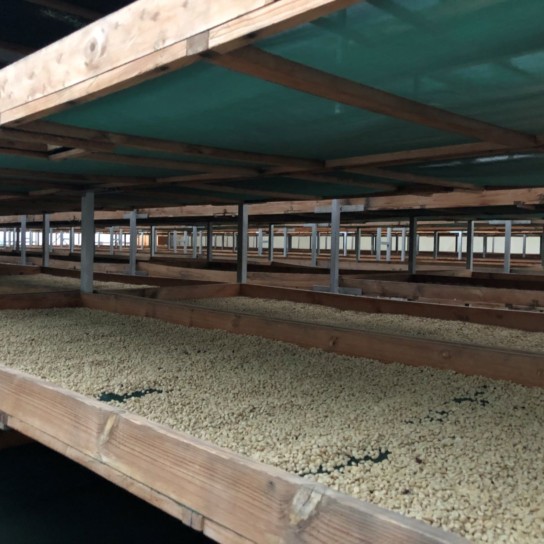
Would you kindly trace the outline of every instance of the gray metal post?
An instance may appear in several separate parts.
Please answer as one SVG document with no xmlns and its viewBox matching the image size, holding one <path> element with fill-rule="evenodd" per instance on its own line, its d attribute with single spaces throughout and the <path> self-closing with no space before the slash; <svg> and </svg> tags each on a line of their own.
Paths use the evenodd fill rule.
<svg viewBox="0 0 544 544">
<path fill-rule="evenodd" d="M 330 291 L 333 293 L 338 293 L 339 289 L 339 248 L 340 226 L 340 216 L 341 212 L 340 201 L 337 199 L 333 199 L 331 209 L 331 247 L 330 270 Z"/>
<path fill-rule="evenodd" d="M 137 262 L 136 264 L 137 252 L 137 210 L 133 209 L 130 213 L 129 217 L 130 235 L 129 258 L 129 275 L 136 275 L 136 270 Z"/>
<path fill-rule="evenodd" d="M 386 262 L 390 263 L 391 261 L 392 241 L 392 229 L 391 227 L 387 227 L 386 236 Z"/>
<path fill-rule="evenodd" d="M 269 261 L 273 263 L 274 253 L 274 226 L 272 223 L 269 227 L 269 246 L 268 251 Z"/>
<path fill-rule="evenodd" d="M 401 262 L 404 262 L 406 258 L 406 227 L 402 227 L 401 232 Z"/>
<path fill-rule="evenodd" d="M 26 215 L 21 215 L 20 220 L 20 262 L 22 266 L 26 265 L 26 245 L 27 219 Z"/>
<path fill-rule="evenodd" d="M 488 239 L 487 235 L 483 235 L 483 239 L 482 241 L 483 245 L 482 254 L 482 258 L 486 258 L 487 254 L 487 243 Z"/>
<path fill-rule="evenodd" d="M 434 238 L 433 243 L 433 259 L 437 259 L 438 258 L 439 250 L 439 232 L 435 230 L 433 237 Z"/>
<path fill-rule="evenodd" d="M 511 269 L 511 244 L 512 224 L 512 220 L 508 221 L 505 221 L 505 233 L 504 256 L 504 273 L 510 273 Z"/>
<path fill-rule="evenodd" d="M 176 230 L 174 230 L 172 234 L 172 240 L 173 252 L 176 253 L 177 253 L 178 245 L 178 238 L 177 234 L 178 234 Z"/>
<path fill-rule="evenodd" d="M 408 270 L 409 274 L 416 274 L 417 264 L 417 220 L 415 217 L 411 217 L 409 221 L 409 239 L 408 243 L 409 255 Z"/>
<path fill-rule="evenodd" d="M 50 229 L 50 215 L 47 213 L 43 213 L 42 236 L 42 267 L 49 267 L 50 243 L 50 239 L 49 235 Z"/>
<path fill-rule="evenodd" d="M 207 227 L 207 262 L 211 262 L 213 259 L 213 227 L 211 222 L 208 222 Z"/>
<path fill-rule="evenodd" d="M 355 252 L 356 262 L 360 262 L 361 252 L 361 241 L 360 228 L 356 228 L 355 235 Z"/>
<path fill-rule="evenodd" d="M 155 226 L 151 226 L 150 231 L 150 253 L 151 257 L 155 257 L 156 256 L 157 244 L 157 235 L 156 228 Z"/>
<path fill-rule="evenodd" d="M 263 252 L 263 229 L 259 228 L 257 232 L 257 246 L 258 256 L 262 256 Z"/>
<path fill-rule="evenodd" d="M 70 227 L 69 236 L 69 251 L 70 255 L 74 253 L 75 239 L 75 229 L 74 227 Z"/>
<path fill-rule="evenodd" d="M 522 243 L 522 258 L 525 258 L 526 256 L 527 234 L 523 234 Z"/>
<path fill-rule="evenodd" d="M 457 259 L 460 260 L 462 259 L 462 240 L 463 236 L 462 231 L 459 231 L 457 234 Z"/>
<path fill-rule="evenodd" d="M 82 293 L 92 293 L 93 289 L 93 268 L 95 245 L 94 212 L 94 191 L 87 191 L 82 198 L 81 211 L 81 255 L 80 288 Z"/>
<path fill-rule="evenodd" d="M 284 237 L 284 241 L 283 256 L 286 257 L 288 256 L 289 244 L 288 231 L 287 227 L 284 227 L 283 232 Z"/>
<path fill-rule="evenodd" d="M 474 221 L 470 219 L 467 223 L 467 241 L 466 264 L 466 269 L 473 271 L 474 255 Z"/>
<path fill-rule="evenodd" d="M 381 227 L 378 227 L 376 232 L 375 243 L 375 249 L 376 261 L 380 261 L 381 259 L 381 246 L 382 244 L 381 239 L 382 231 Z"/>
<path fill-rule="evenodd" d="M 343 234 L 342 232 L 343 242 L 343 256 L 347 256 L 348 250 L 348 233 L 346 230 Z"/>
<path fill-rule="evenodd" d="M 188 234 L 186 230 L 183 233 L 183 253 L 186 254 L 187 254 L 188 248 Z"/>
<path fill-rule="evenodd" d="M 541 264 L 544 269 L 544 229 L 543 227 L 543 231 L 540 237 L 540 254 Z"/>
<path fill-rule="evenodd" d="M 118 249 L 121 251 L 123 247 L 123 233 L 122 229 L 119 229 L 118 236 Z"/>
<path fill-rule="evenodd" d="M 195 226 L 193 226 L 192 233 L 192 259 L 196 259 L 198 255 L 198 240 L 197 242 L 198 228 Z"/>
<path fill-rule="evenodd" d="M 311 250 L 311 266 L 316 267 L 317 265 L 317 245 L 318 241 L 317 234 L 317 224 L 313 224 L 311 228 L 310 248 Z"/>
<path fill-rule="evenodd" d="M 248 247 L 248 204 L 240 204 L 238 207 L 238 231 L 237 235 L 238 239 L 237 244 L 237 282 L 242 284 L 247 282 Z"/>
<path fill-rule="evenodd" d="M 114 234 L 115 236 L 114 228 L 112 225 L 109 229 L 110 240 L 109 247 L 109 253 L 110 255 L 114 255 Z"/>
</svg>

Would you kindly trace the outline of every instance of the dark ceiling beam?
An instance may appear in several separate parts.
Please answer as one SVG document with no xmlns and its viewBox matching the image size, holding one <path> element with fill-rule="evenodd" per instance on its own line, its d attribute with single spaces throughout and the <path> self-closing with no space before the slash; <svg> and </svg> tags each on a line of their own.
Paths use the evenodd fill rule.
<svg viewBox="0 0 544 544">
<path fill-rule="evenodd" d="M 26 0 L 27 2 L 64 13 L 69 14 L 88 21 L 94 21 L 106 15 L 104 14 L 63 0 Z"/>
<path fill-rule="evenodd" d="M 213 54 L 204 56 L 208 61 L 220 66 L 296 90 L 355 107 L 448 132 L 457 133 L 475 139 L 509 146 L 526 147 L 536 146 L 538 142 L 535 136 L 500 127 L 385 92 L 278 56 L 250 46 L 224 55 Z"/>
</svg>

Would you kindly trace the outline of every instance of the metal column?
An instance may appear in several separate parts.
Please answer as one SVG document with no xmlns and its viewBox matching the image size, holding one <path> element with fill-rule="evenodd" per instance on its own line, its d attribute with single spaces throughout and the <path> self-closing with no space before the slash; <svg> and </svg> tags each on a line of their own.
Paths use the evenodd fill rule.
<svg viewBox="0 0 544 544">
<path fill-rule="evenodd" d="M 75 240 L 75 229 L 74 227 L 70 227 L 69 236 L 69 252 L 71 256 L 74 252 Z"/>
<path fill-rule="evenodd" d="M 172 240 L 173 252 L 176 253 L 177 253 L 178 245 L 178 239 L 177 232 L 175 229 L 172 234 Z"/>
<path fill-rule="evenodd" d="M 207 262 L 211 262 L 213 259 L 213 227 L 211 222 L 208 222 L 207 227 Z"/>
<path fill-rule="evenodd" d="M 457 258 L 458 260 L 462 260 L 462 240 L 463 236 L 462 231 L 459 231 L 457 234 Z"/>
<path fill-rule="evenodd" d="M 27 229 L 26 227 L 27 223 L 27 219 L 26 215 L 21 215 L 20 220 L 20 261 L 22 266 L 26 265 L 26 235 Z"/>
<path fill-rule="evenodd" d="M 356 228 L 355 235 L 355 252 L 356 262 L 360 262 L 361 252 L 361 241 L 360 228 Z"/>
<path fill-rule="evenodd" d="M 288 256 L 289 244 L 288 231 L 287 227 L 284 227 L 283 231 L 284 237 L 284 241 L 283 256 L 286 257 Z"/>
<path fill-rule="evenodd" d="M 81 257 L 80 288 L 82 293 L 92 293 L 93 289 L 93 267 L 95 244 L 94 215 L 94 191 L 87 191 L 82 198 L 81 211 Z"/>
<path fill-rule="evenodd" d="M 408 245 L 409 255 L 408 270 L 409 274 L 415 274 L 417 266 L 417 220 L 415 217 L 411 217 L 409 221 L 409 236 Z"/>
<path fill-rule="evenodd" d="M 113 226 L 109 228 L 110 241 L 109 246 L 109 253 L 110 255 L 114 255 L 114 237 L 115 235 L 114 228 Z"/>
<path fill-rule="evenodd" d="M 523 234 L 522 243 L 522 258 L 525 258 L 526 256 L 527 237 L 527 235 L 525 234 Z"/>
<path fill-rule="evenodd" d="M 197 259 L 198 255 L 198 246 L 197 242 L 198 228 L 195 226 L 193 226 L 192 233 L 192 257 L 193 259 Z"/>
<path fill-rule="evenodd" d="M 269 260 L 271 262 L 273 262 L 274 252 L 274 225 L 271 224 L 269 227 L 269 246 L 268 250 Z"/>
<path fill-rule="evenodd" d="M 262 256 L 263 252 L 263 229 L 259 228 L 257 232 L 257 246 L 258 256 Z"/>
<path fill-rule="evenodd" d="M 136 271 L 137 263 L 136 265 L 137 251 L 137 210 L 132 210 L 129 215 L 130 236 L 129 257 L 129 275 L 136 275 Z"/>
<path fill-rule="evenodd" d="M 543 227 L 543 231 L 540 237 L 540 254 L 541 264 L 544 269 L 544 229 Z"/>
<path fill-rule="evenodd" d="M 483 241 L 482 258 L 486 258 L 487 254 L 487 243 L 488 239 L 487 235 L 483 235 Z"/>
<path fill-rule="evenodd" d="M 511 269 L 511 244 L 512 224 L 512 220 L 508 221 L 505 221 L 505 233 L 504 256 L 504 273 L 510 273 Z"/>
<path fill-rule="evenodd" d="M 317 265 L 317 246 L 318 242 L 317 231 L 317 224 L 313 224 L 311 228 L 310 248 L 311 250 L 311 266 L 316 267 Z"/>
<path fill-rule="evenodd" d="M 49 232 L 50 234 L 50 215 L 47 213 L 43 213 L 42 236 L 42 267 L 49 267 L 50 243 Z"/>
<path fill-rule="evenodd" d="M 387 236 L 386 241 L 386 262 L 390 263 L 391 261 L 392 241 L 392 229 L 391 227 L 387 227 L 386 236 Z"/>
<path fill-rule="evenodd" d="M 238 228 L 237 239 L 238 237 L 237 246 L 237 282 L 242 284 L 247 282 L 248 247 L 248 204 L 240 204 L 238 207 Z"/>
<path fill-rule="evenodd" d="M 466 269 L 473 271 L 474 255 L 474 221 L 470 219 L 467 223 L 467 241 L 466 264 Z"/>
<path fill-rule="evenodd" d="M 402 227 L 401 232 L 401 262 L 404 262 L 406 258 L 406 227 Z"/>
<path fill-rule="evenodd" d="M 157 244 L 157 237 L 156 228 L 155 226 L 151 226 L 150 231 L 150 254 L 151 258 L 156 256 Z"/>
<path fill-rule="evenodd" d="M 433 259 L 437 259 L 438 258 L 439 250 L 439 241 L 440 243 L 439 236 L 439 232 L 435 230 L 433 237 L 434 237 L 433 250 Z"/>
<path fill-rule="evenodd" d="M 334 293 L 338 293 L 339 289 L 339 248 L 340 226 L 340 215 L 341 211 L 340 202 L 338 199 L 333 199 L 331 209 L 331 247 L 330 270 L 330 292 Z"/>
<path fill-rule="evenodd" d="M 381 239 L 382 231 L 381 227 L 378 227 L 376 232 L 375 243 L 375 249 L 376 261 L 380 261 L 381 259 L 381 246 L 382 244 Z"/>
</svg>

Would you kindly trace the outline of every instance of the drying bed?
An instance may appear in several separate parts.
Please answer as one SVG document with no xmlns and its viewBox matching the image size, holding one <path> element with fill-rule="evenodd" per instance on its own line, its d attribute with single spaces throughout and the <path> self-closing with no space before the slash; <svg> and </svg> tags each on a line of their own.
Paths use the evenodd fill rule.
<svg viewBox="0 0 544 544">
<path fill-rule="evenodd" d="M 366 313 L 295 302 L 238 296 L 232 297 L 185 299 L 183 304 L 231 312 L 240 312 L 280 319 L 287 319 L 325 325 L 346 327 L 395 334 L 400 334 L 453 342 L 457 342 L 535 352 L 544 353 L 544 333 L 531 332 L 486 325 L 403 315 Z"/>
<path fill-rule="evenodd" d="M 544 510 L 541 505 L 544 440 L 544 390 L 478 377 L 466 377 L 450 372 L 393 364 L 385 365 L 365 359 L 346 357 L 253 337 L 234 336 L 225 332 L 187 328 L 143 318 L 119 316 L 85 309 L 35 311 L 5 311 L 0 314 L 2 328 L 13 341 L 0 347 L 2 363 L 131 411 L 264 462 L 323 483 L 341 491 L 464 535 L 474 542 L 539 542 L 544 526 Z"/>
</svg>

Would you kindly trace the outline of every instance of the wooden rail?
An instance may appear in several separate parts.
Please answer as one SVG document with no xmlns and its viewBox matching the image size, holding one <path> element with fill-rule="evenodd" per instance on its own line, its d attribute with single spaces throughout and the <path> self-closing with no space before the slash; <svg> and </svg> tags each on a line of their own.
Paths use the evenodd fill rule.
<svg viewBox="0 0 544 544">
<path fill-rule="evenodd" d="M 81 464 L 220 542 L 293 544 L 307 542 L 328 544 L 416 542 L 422 544 L 467 544 L 465 539 L 334 491 L 328 488 L 154 423 L 145 419 L 14 370 L 0 367 L 0 409 L 8 426 L 42 443 Z"/>
</svg>

